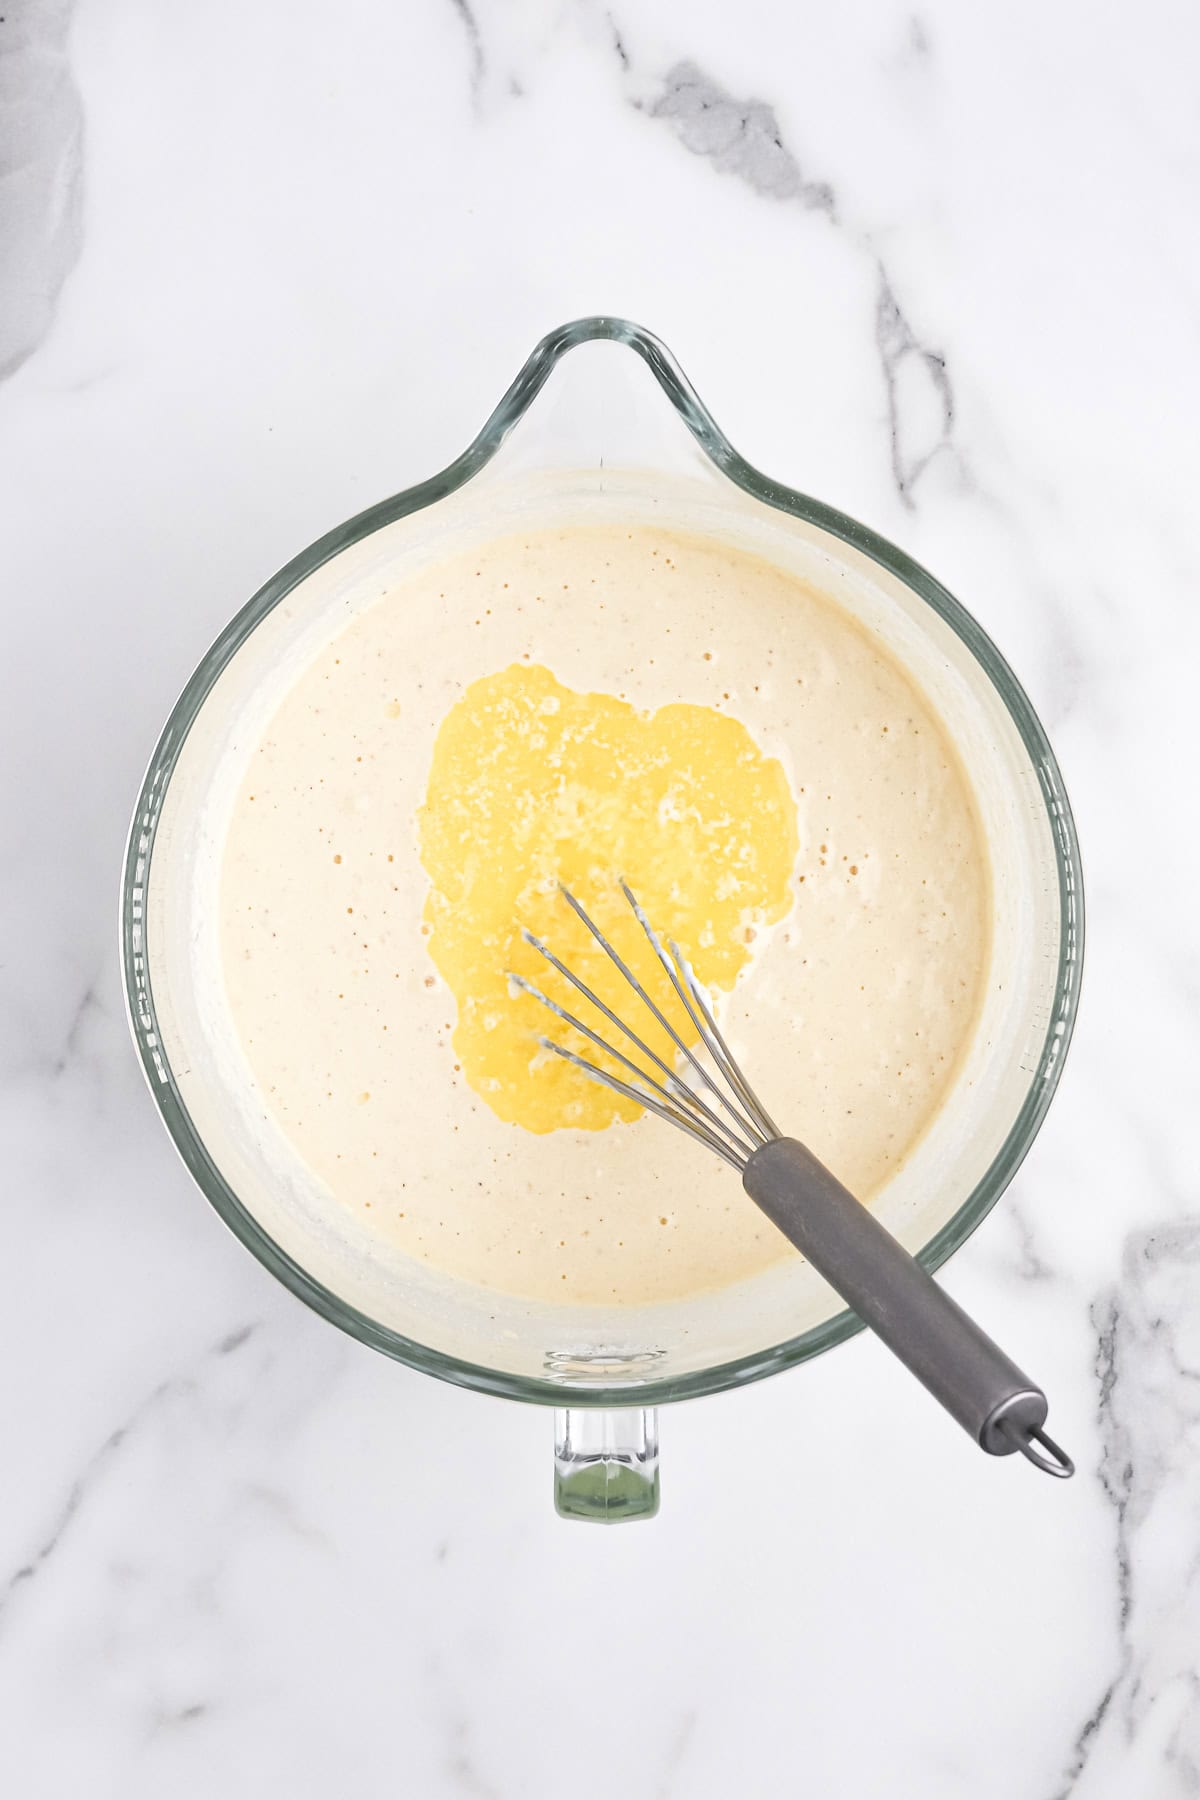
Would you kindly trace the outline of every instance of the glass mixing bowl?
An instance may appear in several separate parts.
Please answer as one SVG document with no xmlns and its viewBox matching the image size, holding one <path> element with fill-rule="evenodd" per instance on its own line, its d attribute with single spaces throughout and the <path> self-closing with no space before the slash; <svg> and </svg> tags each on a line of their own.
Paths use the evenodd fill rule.
<svg viewBox="0 0 1200 1800">
<path fill-rule="evenodd" d="M 132 1031 L 156 1104 L 186 1166 L 223 1221 L 277 1278 L 325 1319 L 409 1366 L 477 1390 L 556 1408 L 555 1494 L 562 1513 L 611 1520 L 649 1516 L 658 1502 L 656 1406 L 762 1379 L 844 1341 L 861 1326 L 810 1268 L 796 1258 L 736 1287 L 652 1307 L 537 1306 L 445 1276 L 373 1241 L 327 1196 L 278 1131 L 263 1125 L 223 1001 L 215 905 L 224 822 L 247 759 L 279 699 L 323 642 L 386 587 L 424 564 L 519 527 L 621 519 L 707 533 L 794 570 L 877 633 L 937 707 L 973 780 L 997 879 L 991 973 L 975 1042 L 947 1105 L 874 1205 L 884 1222 L 932 1270 L 962 1244 L 1001 1195 L 1035 1137 L 1060 1077 L 1077 1007 L 1084 924 L 1078 847 L 1069 805 L 1047 737 L 1011 670 L 979 625 L 931 575 L 863 525 L 762 475 L 733 450 L 663 344 L 641 328 L 611 317 L 567 324 L 541 341 L 474 442 L 443 472 L 339 525 L 283 568 L 239 611 L 189 679 L 155 748 L 137 803 L 125 861 L 121 916 L 124 975 Z"/>
</svg>

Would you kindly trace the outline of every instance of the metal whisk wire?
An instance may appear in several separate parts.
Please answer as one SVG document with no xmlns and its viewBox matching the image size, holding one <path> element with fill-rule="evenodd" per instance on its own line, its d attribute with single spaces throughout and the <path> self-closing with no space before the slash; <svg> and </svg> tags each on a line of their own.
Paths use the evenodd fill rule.
<svg viewBox="0 0 1200 1800">
<path fill-rule="evenodd" d="M 629 887 L 622 882 L 622 891 L 697 1032 L 720 1080 L 715 1079 L 572 893 L 560 885 L 563 897 L 660 1027 L 669 1035 L 691 1072 L 715 1105 L 692 1087 L 532 932 L 523 931 L 524 940 L 567 980 L 659 1072 L 656 1077 L 593 1028 L 553 1000 L 526 977 L 509 973 L 514 986 L 529 994 L 637 1078 L 628 1082 L 543 1035 L 540 1044 L 596 1081 L 662 1117 L 742 1173 L 754 1151 L 780 1134 L 742 1074 L 717 1026 L 711 1003 L 678 945 L 671 939 L 665 948 Z"/>
</svg>

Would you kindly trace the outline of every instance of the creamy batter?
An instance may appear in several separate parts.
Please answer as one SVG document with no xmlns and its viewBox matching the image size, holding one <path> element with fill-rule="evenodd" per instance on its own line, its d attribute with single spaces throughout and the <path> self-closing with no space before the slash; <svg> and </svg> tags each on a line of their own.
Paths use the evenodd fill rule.
<svg viewBox="0 0 1200 1800">
<path fill-rule="evenodd" d="M 882 647 L 830 601 L 779 568 L 706 539 L 652 530 L 593 526 L 507 538 L 425 572 L 385 595 L 328 644 L 285 699 L 252 757 L 229 824 L 222 874 L 221 939 L 229 1005 L 261 1097 L 332 1197 L 401 1249 L 465 1279 L 541 1300 L 630 1304 L 674 1298 L 744 1279 L 793 1251 L 747 1200 L 727 1166 L 536 1049 L 546 1015 L 503 983 L 529 923 L 575 964 L 586 946 L 569 914 L 556 918 L 556 875 L 572 881 L 613 930 L 616 880 L 628 877 L 717 992 L 724 1030 L 770 1112 L 866 1200 L 892 1176 L 945 1099 L 971 1038 L 987 968 L 991 908 L 986 850 L 967 779 L 932 709 Z"/>
</svg>

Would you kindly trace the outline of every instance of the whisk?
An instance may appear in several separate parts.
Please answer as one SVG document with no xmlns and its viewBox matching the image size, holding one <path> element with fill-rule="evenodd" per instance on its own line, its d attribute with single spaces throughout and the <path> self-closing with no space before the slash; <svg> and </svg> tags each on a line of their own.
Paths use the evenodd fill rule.
<svg viewBox="0 0 1200 1800">
<path fill-rule="evenodd" d="M 608 1023 L 635 1056 L 517 974 L 509 978 L 616 1063 L 628 1080 L 545 1035 L 539 1043 L 588 1077 L 648 1109 L 738 1170 L 748 1195 L 845 1301 L 989 1455 L 1020 1453 L 1045 1473 L 1065 1479 L 1074 1473 L 1073 1461 L 1044 1431 L 1049 1406 L 1045 1395 L 800 1141 L 781 1134 L 743 1074 L 719 1029 L 712 1005 L 677 943 L 664 945 L 628 885 L 621 889 L 695 1031 L 699 1042 L 694 1050 L 576 899 L 564 886 L 562 896 L 672 1043 L 682 1061 L 673 1068 L 536 936 L 525 930 L 523 937 Z"/>
</svg>

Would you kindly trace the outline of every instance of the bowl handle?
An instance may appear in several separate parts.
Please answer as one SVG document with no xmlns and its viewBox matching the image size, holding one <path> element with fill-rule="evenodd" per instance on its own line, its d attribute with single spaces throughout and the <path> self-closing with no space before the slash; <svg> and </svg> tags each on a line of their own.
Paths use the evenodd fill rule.
<svg viewBox="0 0 1200 1800">
<path fill-rule="evenodd" d="M 595 1409 L 585 1408 L 555 1409 L 555 1505 L 559 1516 L 609 1524 L 655 1516 L 659 1503 L 658 1424 L 656 1408 Z"/>
</svg>

